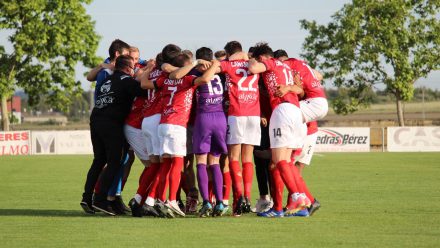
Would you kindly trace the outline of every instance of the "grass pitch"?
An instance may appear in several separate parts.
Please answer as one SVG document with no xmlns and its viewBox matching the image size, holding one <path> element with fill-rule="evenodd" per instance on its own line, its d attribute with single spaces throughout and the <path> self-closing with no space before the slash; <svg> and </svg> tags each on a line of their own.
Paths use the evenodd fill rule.
<svg viewBox="0 0 440 248">
<path fill-rule="evenodd" d="M 158 219 L 151 218 L 109 217 L 98 214 L 94 216 L 84 214 L 79 206 L 84 180 L 91 161 L 91 156 L 52 156 L 0 157 L 0 247 L 125 247 L 129 246 L 146 247 L 199 247 L 203 246 L 222 247 L 440 247 L 440 153 L 381 153 L 329 154 L 315 155 L 312 167 L 305 169 L 305 177 L 312 192 L 320 200 L 322 207 L 314 216 L 307 218 L 293 218 L 263 219 L 252 214 L 239 217 Z M 124 198 L 127 202 L 135 191 L 138 176 L 141 170 L 141 164 L 136 161 L 124 193 Z M 253 199 L 257 199 L 257 187 L 254 179 Z"/>
</svg>

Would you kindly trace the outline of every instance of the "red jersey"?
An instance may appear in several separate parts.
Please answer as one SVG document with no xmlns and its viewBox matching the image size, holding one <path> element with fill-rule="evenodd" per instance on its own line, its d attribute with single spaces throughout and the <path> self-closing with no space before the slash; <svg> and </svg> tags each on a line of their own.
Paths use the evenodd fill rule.
<svg viewBox="0 0 440 248">
<path fill-rule="evenodd" d="M 325 92 L 323 87 L 308 64 L 304 61 L 293 58 L 290 58 L 282 62 L 287 64 L 295 73 L 298 73 L 301 79 L 303 88 L 305 95 L 305 99 L 312 98 L 321 97 L 326 98 Z"/>
<path fill-rule="evenodd" d="M 272 113 L 272 109 L 270 103 L 270 99 L 269 94 L 264 83 L 264 82 L 263 78 L 260 78 L 259 81 L 259 91 L 260 103 L 261 117 L 265 117 L 269 121 Z"/>
<path fill-rule="evenodd" d="M 307 125 L 307 135 L 310 135 L 315 133 L 318 132 L 318 125 L 317 121 L 311 121 L 313 122 L 308 122 Z"/>
<path fill-rule="evenodd" d="M 149 89 L 148 92 L 148 96 L 144 106 L 143 115 L 144 118 L 152 116 L 156 114 L 160 114 L 162 111 L 162 105 L 160 99 L 161 99 L 159 90 L 154 89 Z M 149 76 L 149 80 L 153 81 L 158 79 L 161 75 L 165 75 L 164 74 L 161 70 L 157 68 L 150 72 Z"/>
<path fill-rule="evenodd" d="M 281 103 L 288 102 L 295 105 L 299 107 L 298 95 L 290 92 L 281 97 L 274 96 L 279 86 L 293 85 L 293 73 L 289 66 L 278 60 L 274 58 L 270 58 L 262 62 L 266 67 L 266 71 L 262 73 L 265 85 L 268 91 L 270 99 L 270 103 L 272 110 Z"/>
<path fill-rule="evenodd" d="M 160 122 L 162 124 L 168 124 L 179 125 L 184 127 L 188 127 L 187 126 L 192 105 L 192 99 L 194 94 L 194 90 L 193 83 L 196 77 L 187 75 L 181 79 L 170 79 L 163 76 L 159 77 L 155 83 L 156 88 L 161 89 L 163 109 Z"/>
<path fill-rule="evenodd" d="M 136 97 L 133 101 L 130 113 L 128 115 L 125 121 L 126 124 L 138 129 L 141 129 L 142 121 L 144 117 L 143 113 L 145 102 L 147 101 L 147 97 Z M 134 67 L 138 69 L 143 67 L 145 66 L 138 63 Z"/>
<path fill-rule="evenodd" d="M 228 115 L 235 116 L 260 116 L 259 95 L 258 83 L 259 75 L 257 74 L 251 74 L 248 70 L 248 61 L 244 60 L 235 60 L 233 61 L 221 61 L 221 70 L 226 76 L 226 82 L 228 86 L 229 98 L 229 106 Z"/>
<path fill-rule="evenodd" d="M 125 121 L 126 124 L 138 129 L 141 129 L 142 123 L 143 117 L 144 119 L 143 113 L 144 103 L 146 102 L 147 98 L 148 97 L 136 97 L 133 102 L 131 110 L 127 117 Z"/>
</svg>

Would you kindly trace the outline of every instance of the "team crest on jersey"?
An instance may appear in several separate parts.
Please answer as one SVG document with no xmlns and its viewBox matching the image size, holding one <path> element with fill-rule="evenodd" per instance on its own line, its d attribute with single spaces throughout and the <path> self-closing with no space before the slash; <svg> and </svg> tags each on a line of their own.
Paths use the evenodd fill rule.
<svg viewBox="0 0 440 248">
<path fill-rule="evenodd" d="M 104 94 L 109 92 L 111 87 L 111 80 L 107 80 L 101 87 L 100 90 L 103 94 L 104 92 Z"/>
</svg>

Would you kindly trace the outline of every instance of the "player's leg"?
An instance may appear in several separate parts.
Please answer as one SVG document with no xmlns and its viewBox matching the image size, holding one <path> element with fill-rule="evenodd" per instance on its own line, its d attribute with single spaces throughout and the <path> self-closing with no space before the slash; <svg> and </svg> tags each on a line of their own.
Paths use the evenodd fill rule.
<svg viewBox="0 0 440 248">
<path fill-rule="evenodd" d="M 87 175 L 81 202 L 80 204 L 86 213 L 90 213 L 92 214 L 95 212 L 92 207 L 93 195 L 94 189 L 97 182 L 100 174 L 106 163 L 105 145 L 98 132 L 98 127 L 93 123 L 91 123 L 91 139 L 93 147 L 94 158 L 90 168 Z"/>
<path fill-rule="evenodd" d="M 254 174 L 253 171 L 254 166 L 253 161 L 253 151 L 255 145 L 260 145 L 261 137 L 260 116 L 249 116 L 242 119 L 245 119 L 245 124 L 244 129 L 246 130 L 242 147 L 241 155 L 243 170 L 244 194 L 246 203 L 245 204 L 244 212 L 248 214 L 251 210 L 251 205 L 250 201 L 251 197 L 252 183 Z"/>
<path fill-rule="evenodd" d="M 197 170 L 197 177 L 199 190 L 203 201 L 202 206 L 202 207 L 199 212 L 199 216 L 201 217 L 205 217 L 209 216 L 212 211 L 212 207 L 209 201 L 208 183 L 209 183 L 207 167 L 207 154 L 197 154 L 196 156 Z"/>
<path fill-rule="evenodd" d="M 267 150 L 263 151 L 254 150 L 254 157 L 258 187 L 260 196 L 253 211 L 258 213 L 259 212 L 263 212 L 268 210 L 272 205 L 269 194 L 269 166 L 271 162 L 270 155 L 270 151 Z"/>
<path fill-rule="evenodd" d="M 177 214 L 184 217 L 185 215 L 178 205 L 177 200 L 177 192 L 180 184 L 181 178 L 181 173 L 183 169 L 183 156 L 185 156 L 187 152 L 186 149 L 186 128 L 178 125 L 164 124 L 166 126 L 164 143 L 163 148 L 164 154 L 169 154 L 171 157 L 171 165 L 169 175 L 169 194 L 168 198 L 169 200 L 167 205 Z"/>
<path fill-rule="evenodd" d="M 107 194 L 115 177 L 121 166 L 121 161 L 126 151 L 124 148 L 125 146 L 125 138 L 123 132 L 123 128 L 117 124 L 107 123 L 101 127 L 101 137 L 105 145 L 106 156 L 107 160 L 107 168 L 103 172 L 101 176 L 101 192 L 95 195 L 95 200 L 92 206 L 96 209 L 111 215 L 115 214 L 114 210 L 110 210 L 114 207 L 114 201 L 107 201 Z"/>
<path fill-rule="evenodd" d="M 242 147 L 242 155 L 243 177 L 244 189 L 245 205 L 244 212 L 248 214 L 251 210 L 251 201 L 250 203 L 252 186 L 253 176 L 253 150 L 254 146 L 253 145 L 243 144 Z"/>
<path fill-rule="evenodd" d="M 270 141 L 269 136 L 269 127 L 267 124 L 266 126 L 260 125 L 261 133 L 261 140 L 260 145 L 254 148 L 254 158 L 256 173 L 257 180 L 260 196 L 253 211 L 256 212 L 264 212 L 268 210 L 272 207 L 273 203 L 270 199 L 269 192 L 270 183 L 269 182 L 269 177 L 270 175 L 269 168 L 271 161 Z"/>
<path fill-rule="evenodd" d="M 292 104 L 284 103 L 277 106 L 274 110 L 272 114 L 269 126 L 271 149 L 272 147 L 272 160 L 279 171 L 282 179 L 292 197 L 298 192 L 298 190 L 293 173 L 289 165 L 292 148 L 298 148 L 302 146 L 302 136 L 296 135 L 297 133 L 301 134 L 306 130 L 302 130 L 302 132 L 296 131 L 297 125 L 303 125 L 301 118 L 301 113 L 297 107 Z M 292 213 L 298 209 L 294 206 L 289 204 L 287 212 Z"/>
<path fill-rule="evenodd" d="M 296 158 L 295 169 L 297 170 L 298 178 L 299 183 L 302 190 L 309 200 L 311 204 L 308 208 L 310 215 L 320 208 L 320 204 L 318 200 L 311 194 L 308 188 L 302 175 L 303 168 L 310 165 L 313 156 L 317 138 L 317 132 L 307 135 L 306 140 L 305 138 L 304 146 L 300 155 Z"/>
<path fill-rule="evenodd" d="M 213 215 L 215 216 L 219 216 L 223 215 L 224 209 L 225 208 L 223 202 L 223 179 L 222 172 L 220 166 L 220 154 L 216 152 L 209 154 L 208 159 L 209 168 L 211 172 L 212 175 L 213 189 L 216 200 L 216 202 Z"/>
<path fill-rule="evenodd" d="M 273 206 L 268 210 L 257 213 L 257 216 L 264 217 L 283 217 L 284 215 L 282 201 L 283 196 L 284 184 L 279 171 L 275 164 L 271 163 L 270 166 L 270 174 L 271 194 L 273 198 Z"/>
</svg>

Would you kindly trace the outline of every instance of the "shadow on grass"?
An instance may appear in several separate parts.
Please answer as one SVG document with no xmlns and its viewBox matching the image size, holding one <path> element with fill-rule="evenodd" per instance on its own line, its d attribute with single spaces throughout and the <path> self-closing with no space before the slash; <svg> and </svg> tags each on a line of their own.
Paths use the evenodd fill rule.
<svg viewBox="0 0 440 248">
<path fill-rule="evenodd" d="M 87 214 L 80 210 L 65 210 L 43 209 L 0 209 L 0 216 L 31 216 L 52 217 L 89 217 L 96 216 L 92 214 Z"/>
</svg>

